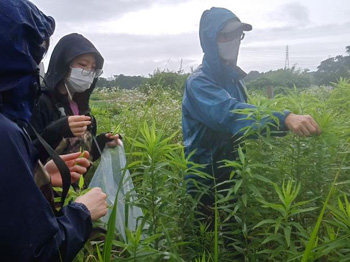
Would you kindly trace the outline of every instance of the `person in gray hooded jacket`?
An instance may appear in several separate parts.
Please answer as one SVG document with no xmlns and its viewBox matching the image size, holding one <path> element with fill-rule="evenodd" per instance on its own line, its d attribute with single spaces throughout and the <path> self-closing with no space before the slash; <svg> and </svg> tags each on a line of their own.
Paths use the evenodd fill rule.
<svg viewBox="0 0 350 262">
<path fill-rule="evenodd" d="M 235 147 L 237 142 L 243 135 L 244 128 L 251 126 L 255 123 L 247 115 L 235 113 L 233 110 L 255 108 L 255 106 L 247 103 L 247 96 L 244 85 L 243 80 L 246 75 L 237 65 L 237 59 L 240 45 L 245 35 L 244 31 L 252 31 L 252 25 L 241 22 L 235 14 L 224 8 L 217 8 L 213 7 L 202 14 L 199 31 L 200 41 L 204 54 L 202 64 L 187 78 L 182 105 L 182 116 L 183 136 L 186 156 L 190 156 L 192 162 L 205 166 L 199 170 L 206 173 L 216 179 L 216 184 L 230 179 L 231 168 L 219 168 L 223 159 L 232 160 L 238 159 Z M 283 113 L 278 112 L 272 113 L 278 121 L 271 119 L 263 119 L 261 124 L 271 122 L 277 131 L 291 131 L 301 136 L 319 135 L 321 131 L 314 119 L 308 115 L 297 115 L 285 110 Z M 214 204 L 214 184 L 213 179 L 206 179 L 192 173 L 185 178 L 194 182 L 188 182 L 188 191 L 192 194 L 203 193 L 204 188 L 195 186 L 201 183 L 209 187 L 209 192 L 201 197 L 202 206 L 201 211 L 209 224 L 213 227 L 213 215 L 212 208 Z M 221 186 L 225 188 L 233 186 L 229 182 Z"/>
</svg>

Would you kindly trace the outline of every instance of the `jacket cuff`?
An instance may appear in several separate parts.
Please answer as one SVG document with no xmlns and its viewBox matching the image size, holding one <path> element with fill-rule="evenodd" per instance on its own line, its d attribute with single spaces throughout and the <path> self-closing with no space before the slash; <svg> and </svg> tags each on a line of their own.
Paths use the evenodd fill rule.
<svg viewBox="0 0 350 262">
<path fill-rule="evenodd" d="M 74 137 L 74 136 L 69 127 L 68 120 L 68 116 L 64 117 L 63 117 L 54 122 L 50 125 L 49 125 L 47 129 L 51 132 L 49 133 L 56 133 L 60 135 L 65 138 Z"/>
<path fill-rule="evenodd" d="M 92 157 L 92 161 L 98 160 L 97 159 L 101 157 L 101 152 L 102 152 L 107 142 L 112 141 L 106 137 L 106 133 L 101 133 L 93 140 L 91 152 Z"/>
<path fill-rule="evenodd" d="M 63 215 L 57 218 L 59 224 L 63 225 L 65 229 L 65 245 L 60 247 L 61 253 L 63 257 L 63 261 L 72 261 L 76 255 L 83 247 L 87 240 L 91 232 L 92 226 L 91 215 L 89 211 L 84 204 L 80 203 L 73 202 L 62 209 Z"/>
<path fill-rule="evenodd" d="M 72 202 L 71 205 L 74 206 L 79 207 L 83 210 L 85 211 L 86 215 L 90 216 L 90 220 L 91 218 L 91 214 L 89 210 L 86 206 L 85 204 L 77 202 Z"/>
<path fill-rule="evenodd" d="M 284 110 L 282 113 L 278 112 L 273 113 L 273 115 L 277 117 L 279 120 L 279 130 L 282 131 L 288 131 L 288 129 L 285 123 L 286 118 L 291 112 L 288 110 Z"/>
</svg>

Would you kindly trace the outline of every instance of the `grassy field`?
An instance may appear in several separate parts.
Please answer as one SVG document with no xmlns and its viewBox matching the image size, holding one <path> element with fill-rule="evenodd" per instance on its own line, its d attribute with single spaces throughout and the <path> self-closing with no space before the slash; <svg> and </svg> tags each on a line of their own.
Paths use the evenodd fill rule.
<svg viewBox="0 0 350 262">
<path fill-rule="evenodd" d="M 127 204 L 142 208 L 144 216 L 140 217 L 138 230 L 130 231 L 126 229 L 126 240 L 114 228 L 113 215 L 107 228 L 108 232 L 92 239 L 74 261 L 255 261 L 349 261 L 350 243 L 350 205 L 348 201 L 350 177 L 349 141 L 350 135 L 350 81 L 342 79 L 333 89 L 319 88 L 300 91 L 294 89 L 287 95 L 269 100 L 260 94 L 252 93 L 250 101 L 259 109 L 252 113 L 255 119 L 271 116 L 272 110 L 288 109 L 297 114 L 311 114 L 322 128 L 322 136 L 305 138 L 289 134 L 283 137 L 272 137 L 269 133 L 262 135 L 260 131 L 270 127 L 260 126 L 254 130 L 246 130 L 247 139 L 239 147 L 240 160 L 234 161 L 224 161 L 223 165 L 232 167 L 234 184 L 228 195 L 224 197 L 221 191 L 216 191 L 216 230 L 212 232 L 206 230 L 206 225 L 197 222 L 194 215 L 198 201 L 186 195 L 186 182 L 183 176 L 196 172 L 194 166 L 184 157 L 182 142 L 181 119 L 181 95 L 170 88 L 151 87 L 145 90 L 96 90 L 91 98 L 92 111 L 97 120 L 99 132 L 113 132 L 122 134 L 127 158 L 127 164 L 134 183 L 137 200 Z M 226 246 L 228 237 L 231 244 Z"/>
</svg>

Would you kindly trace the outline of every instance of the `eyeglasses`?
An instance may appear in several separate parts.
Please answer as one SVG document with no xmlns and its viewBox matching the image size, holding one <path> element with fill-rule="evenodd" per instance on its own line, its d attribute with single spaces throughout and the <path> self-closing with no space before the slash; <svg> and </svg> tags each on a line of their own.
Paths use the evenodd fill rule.
<svg viewBox="0 0 350 262">
<path fill-rule="evenodd" d="M 103 72 L 103 70 L 101 69 L 96 69 L 94 70 L 95 74 L 95 78 L 97 78 L 101 76 Z"/>
<path fill-rule="evenodd" d="M 102 69 L 97 69 L 91 70 L 81 69 L 81 71 L 80 71 L 83 76 L 87 76 L 91 75 L 95 78 L 97 78 L 102 75 L 103 71 Z"/>
<path fill-rule="evenodd" d="M 239 38 L 240 40 L 240 41 L 244 39 L 245 35 L 245 33 L 241 32 L 234 31 L 232 32 L 219 32 L 217 35 L 217 41 L 220 42 L 229 42 L 234 40 L 235 39 Z"/>
</svg>

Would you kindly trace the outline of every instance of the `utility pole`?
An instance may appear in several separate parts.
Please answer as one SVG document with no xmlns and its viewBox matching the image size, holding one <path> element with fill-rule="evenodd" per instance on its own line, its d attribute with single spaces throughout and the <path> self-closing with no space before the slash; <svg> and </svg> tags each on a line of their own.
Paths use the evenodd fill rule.
<svg viewBox="0 0 350 262">
<path fill-rule="evenodd" d="M 285 61 L 285 65 L 284 69 L 289 69 L 289 47 L 287 44 L 286 49 L 286 54 Z"/>
</svg>

